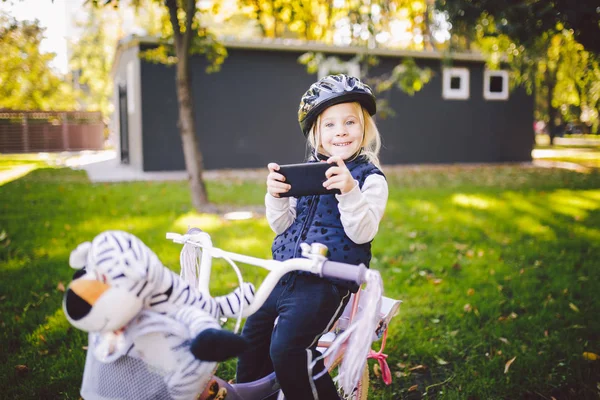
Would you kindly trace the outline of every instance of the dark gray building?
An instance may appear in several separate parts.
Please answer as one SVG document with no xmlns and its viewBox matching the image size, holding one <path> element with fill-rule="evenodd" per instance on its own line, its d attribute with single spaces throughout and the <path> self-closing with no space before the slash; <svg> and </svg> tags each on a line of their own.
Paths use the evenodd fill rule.
<svg viewBox="0 0 600 400">
<path fill-rule="evenodd" d="M 373 74 L 388 73 L 405 57 L 413 57 L 419 66 L 431 68 L 435 73 L 433 79 L 412 97 L 395 88 L 384 94 L 396 115 L 385 119 L 376 118 L 382 137 L 381 160 L 383 164 L 446 163 L 485 163 L 530 161 L 534 142 L 533 123 L 533 98 L 520 88 L 509 92 L 507 71 L 488 71 L 481 57 L 474 54 L 454 54 L 451 67 L 444 67 L 440 53 L 381 50 L 371 51 L 380 57 L 380 64 L 373 70 Z M 307 73 L 305 66 L 298 63 L 298 56 L 310 50 L 348 60 L 361 49 L 302 44 L 293 42 L 264 40 L 253 42 L 225 42 L 229 54 L 219 73 L 205 73 L 206 62 L 199 56 L 192 57 L 191 64 L 197 133 L 206 169 L 263 167 L 269 162 L 289 163 L 302 161 L 305 153 L 305 141 L 297 122 L 297 110 L 300 97 L 318 77 Z M 178 115 L 175 82 L 175 68 L 142 60 L 138 56 L 140 51 L 156 45 L 152 39 L 132 36 L 119 43 L 113 69 L 115 111 L 111 124 L 121 160 L 143 171 L 185 170 L 183 152 L 177 124 Z M 356 65 L 346 64 L 349 73 L 358 73 Z M 319 73 L 327 74 L 326 65 Z"/>
</svg>

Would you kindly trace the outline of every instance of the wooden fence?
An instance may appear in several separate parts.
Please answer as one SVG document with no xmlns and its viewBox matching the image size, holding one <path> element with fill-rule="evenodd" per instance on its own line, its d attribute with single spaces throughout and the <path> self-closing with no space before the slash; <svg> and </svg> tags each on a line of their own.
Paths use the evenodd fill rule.
<svg viewBox="0 0 600 400">
<path fill-rule="evenodd" d="M 35 111 L 12 111 L 0 110 L 0 153 L 58 152 L 62 151 L 99 150 L 104 147 L 104 126 L 101 113 L 97 112 L 57 112 Z"/>
</svg>

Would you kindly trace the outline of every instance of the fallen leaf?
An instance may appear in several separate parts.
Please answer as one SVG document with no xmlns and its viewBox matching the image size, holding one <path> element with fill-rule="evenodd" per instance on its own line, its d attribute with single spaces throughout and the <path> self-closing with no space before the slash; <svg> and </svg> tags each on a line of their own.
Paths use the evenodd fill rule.
<svg viewBox="0 0 600 400">
<path fill-rule="evenodd" d="M 82 346 L 82 349 L 87 351 L 88 350 L 88 346 Z"/>
<path fill-rule="evenodd" d="M 450 335 L 454 337 L 455 336 L 459 333 L 459 330 L 453 330 L 455 331 L 451 331 L 450 334 Z"/>
<path fill-rule="evenodd" d="M 523 268 L 521 269 L 519 270 L 521 271 L 519 271 L 521 275 L 523 275 L 525 271 Z"/>
<path fill-rule="evenodd" d="M 42 334 L 39 334 L 39 336 L 40 340 L 44 342 L 44 343 L 48 343 L 47 342 L 45 338 Z"/>
<path fill-rule="evenodd" d="M 377 363 L 373 365 L 373 372 L 376 377 L 380 377 L 381 373 L 380 367 Z"/>
<path fill-rule="evenodd" d="M 547 337 L 548 337 L 549 333 L 548 334 L 548 330 L 545 330 L 544 332 L 544 336 Z"/>
<path fill-rule="evenodd" d="M 495 270 L 493 269 L 492 268 L 489 272 L 489 274 L 493 276 L 494 274 L 495 276 Z"/>
<path fill-rule="evenodd" d="M 400 363 L 395 364 L 397 365 L 397 367 L 401 368 L 405 368 L 406 366 L 405 364 L 400 362 Z"/>
<path fill-rule="evenodd" d="M 472 311 L 472 307 L 469 303 L 465 304 L 463 308 L 465 312 L 470 312 Z"/>
<path fill-rule="evenodd" d="M 457 271 L 461 270 L 461 265 L 458 263 L 454 263 L 456 264 L 453 264 L 452 268 Z"/>
<path fill-rule="evenodd" d="M 438 278 L 436 279 L 435 279 L 432 281 L 434 285 L 438 285 L 442 283 L 443 280 Z"/>
<path fill-rule="evenodd" d="M 417 365 L 417 366 L 410 368 L 409 367 L 409 371 L 426 370 L 426 367 L 423 365 Z"/>
<path fill-rule="evenodd" d="M 416 391 L 418 389 L 418 385 L 414 385 L 410 387 L 409 386 L 408 392 Z"/>
<path fill-rule="evenodd" d="M 583 354 L 583 358 L 587 360 L 594 361 L 600 359 L 600 355 L 599 357 L 597 354 L 590 352 L 584 352 Z"/>
<path fill-rule="evenodd" d="M 510 312 L 512 313 L 509 315 L 510 318 L 515 319 L 519 316 L 514 312 Z"/>
<path fill-rule="evenodd" d="M 436 360 L 439 365 L 447 365 L 448 363 L 448 362 L 438 357 L 436 357 Z"/>
<path fill-rule="evenodd" d="M 470 296 L 474 295 L 475 291 L 473 288 L 469 288 L 467 291 L 467 295 Z"/>
<path fill-rule="evenodd" d="M 507 373 L 511 365 L 515 360 L 517 358 L 515 355 L 515 357 L 506 362 L 504 372 L 505 375 Z"/>
<path fill-rule="evenodd" d="M 48 354 L 49 352 L 50 351 L 46 349 L 44 350 L 39 350 L 38 353 L 39 355 L 43 356 Z"/>
<path fill-rule="evenodd" d="M 58 285 L 57 286 L 57 290 L 61 292 L 65 292 L 65 287 L 63 283 L 64 282 L 59 281 Z"/>
<path fill-rule="evenodd" d="M 470 249 L 466 252 L 466 256 L 469 258 L 472 258 L 474 255 L 474 251 L 471 249 Z"/>
<path fill-rule="evenodd" d="M 466 244 L 458 243 L 454 243 L 454 245 L 457 250 L 461 250 L 461 251 L 466 249 L 469 246 Z"/>
<path fill-rule="evenodd" d="M 395 372 L 395 376 L 399 378 L 408 376 L 409 375 L 405 373 L 400 371 L 396 371 L 398 372 Z"/>
<path fill-rule="evenodd" d="M 572 303 L 569 303 L 569 307 L 574 311 L 576 312 L 580 312 L 580 311 L 576 305 Z"/>
<path fill-rule="evenodd" d="M 501 337 L 500 336 L 499 340 L 506 344 L 510 344 L 509 343 L 508 339 Z"/>
</svg>

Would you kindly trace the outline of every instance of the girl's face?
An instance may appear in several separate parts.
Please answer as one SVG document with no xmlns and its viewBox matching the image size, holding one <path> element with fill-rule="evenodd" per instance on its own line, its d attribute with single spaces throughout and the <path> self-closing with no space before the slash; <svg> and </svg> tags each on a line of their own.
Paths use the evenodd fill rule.
<svg viewBox="0 0 600 400">
<path fill-rule="evenodd" d="M 319 127 L 319 131 L 321 150 L 326 156 L 339 156 L 344 160 L 348 159 L 358 152 L 362 144 L 364 131 L 360 117 L 362 110 L 360 106 L 356 103 L 341 103 L 327 108 L 320 116 Z"/>
</svg>

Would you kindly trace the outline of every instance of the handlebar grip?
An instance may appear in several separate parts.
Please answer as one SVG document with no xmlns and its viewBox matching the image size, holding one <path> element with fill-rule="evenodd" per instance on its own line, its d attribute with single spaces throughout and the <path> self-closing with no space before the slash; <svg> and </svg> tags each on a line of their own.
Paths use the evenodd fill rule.
<svg viewBox="0 0 600 400">
<path fill-rule="evenodd" d="M 355 282 L 356 284 L 360 285 L 365 282 L 365 276 L 367 269 L 364 264 L 356 265 L 330 261 L 325 261 L 321 272 L 323 277 L 334 278 Z"/>
</svg>

